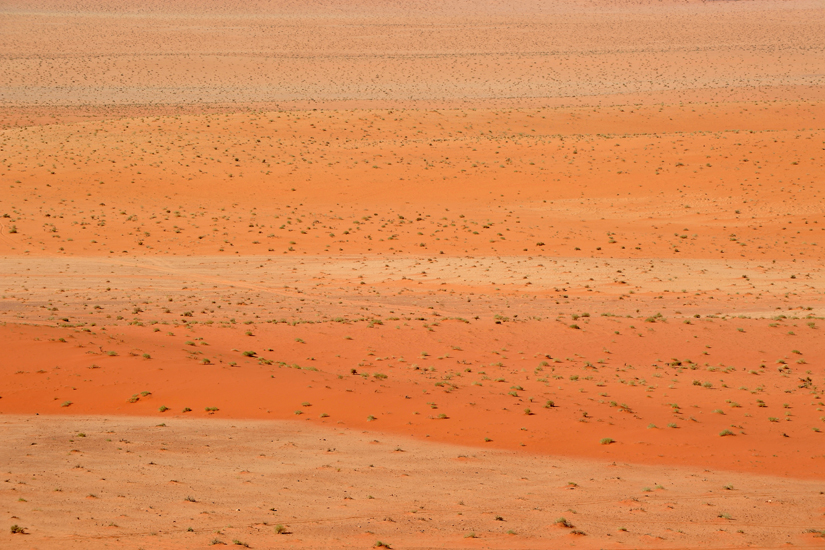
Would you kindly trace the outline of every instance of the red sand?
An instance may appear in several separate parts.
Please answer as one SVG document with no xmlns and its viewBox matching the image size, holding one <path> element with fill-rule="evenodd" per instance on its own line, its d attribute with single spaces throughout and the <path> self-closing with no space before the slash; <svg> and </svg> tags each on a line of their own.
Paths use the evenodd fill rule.
<svg viewBox="0 0 825 550">
<path fill-rule="evenodd" d="M 418 322 L 406 317 L 369 328 L 367 322 L 291 326 L 258 324 L 220 327 L 165 327 L 155 334 L 152 327 L 109 327 L 105 332 L 21 327 L 3 334 L 6 361 L 2 411 L 48 414 L 134 415 L 290 419 L 297 415 L 313 424 L 359 427 L 460 444 L 524 450 L 533 453 L 609 458 L 639 463 L 704 465 L 723 469 L 822 479 L 825 474 L 822 436 L 811 429 L 822 426 L 821 375 L 808 375 L 797 359 L 819 366 L 824 358 L 817 331 L 796 320 L 768 329 L 769 320 L 697 320 L 687 327 L 674 320 L 646 324 L 642 319 L 596 318 L 576 321 L 580 330 L 565 327 L 572 320 L 510 321 L 496 326 L 491 319 L 469 323 L 430 317 Z M 616 440 L 616 445 L 599 445 L 605 436 Z M 786 336 L 787 328 L 795 328 L 799 336 Z M 257 358 L 243 357 L 243 351 L 255 351 Z M 729 437 L 718 437 L 726 428 L 732 432 Z M 37 359 L 28 358 L 37 344 Z"/>
<path fill-rule="evenodd" d="M 518 527 L 521 538 L 442 517 L 423 543 L 412 521 L 394 527 L 392 545 L 460 547 L 636 546 L 665 547 L 823 546 L 817 483 L 825 477 L 823 378 L 823 190 L 825 98 L 822 85 L 823 10 L 816 2 L 553 3 L 552 7 L 493 3 L 206 4 L 155 4 L 18 2 L 1 7 L 0 115 L 0 417 L 17 442 L 0 456 L 20 476 L 64 476 L 56 462 L 28 463 L 21 443 L 32 421 L 43 438 L 77 422 L 115 421 L 131 430 L 159 422 L 224 438 L 235 422 L 252 430 L 257 418 L 288 434 L 372 433 L 349 443 L 369 458 L 361 440 L 392 438 L 421 451 L 404 458 L 404 468 L 419 468 L 451 444 L 458 454 L 493 453 L 505 469 L 508 458 L 579 469 L 580 476 L 604 477 L 604 465 L 620 462 L 636 477 L 660 467 L 673 479 L 710 469 L 744 480 L 742 498 L 762 500 L 782 482 L 808 484 L 788 523 L 765 530 L 765 518 L 709 519 L 687 487 L 668 500 L 691 507 L 678 524 L 665 506 L 647 510 L 639 525 L 667 525 L 671 532 L 639 533 L 619 544 L 600 517 L 630 497 L 612 492 L 580 519 L 588 537 L 559 533 L 550 516 Z M 316 528 L 295 537 L 257 538 L 258 512 L 229 516 L 233 503 L 221 499 L 218 517 L 198 523 L 197 542 L 184 538 L 183 523 L 147 541 L 152 521 L 113 536 L 151 547 L 208 546 L 210 531 L 234 521 L 257 547 L 371 546 L 376 532 L 349 526 L 339 538 Z M 103 547 L 112 540 L 100 522 L 81 537 L 47 497 L 20 513 L 17 486 L 2 489 L 9 523 L 25 525 L 32 538 L 5 532 L 0 545 Z M 102 447 L 93 456 L 121 486 L 129 471 Z M 322 499 L 299 491 L 309 523 L 326 521 Z M 172 437 L 146 436 L 152 445 L 182 446 L 181 430 Z M 452 497 L 420 494 L 444 511 Z M 165 514 L 185 514 L 180 499 L 164 504 Z M 240 465 L 245 455 L 224 449 L 226 464 Z M 593 498 L 565 500 L 576 509 Z M 465 540 L 469 528 L 486 535 Z M 330 487 L 356 486 L 343 478 Z"/>
</svg>

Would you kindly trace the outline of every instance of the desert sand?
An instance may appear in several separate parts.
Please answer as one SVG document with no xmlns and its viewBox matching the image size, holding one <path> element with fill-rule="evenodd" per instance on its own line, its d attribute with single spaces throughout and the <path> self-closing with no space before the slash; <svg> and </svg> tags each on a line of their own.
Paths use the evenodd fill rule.
<svg viewBox="0 0 825 550">
<path fill-rule="evenodd" d="M 820 545 L 815 533 L 806 532 L 811 517 L 822 513 L 821 483 L 703 468 L 644 466 L 609 460 L 580 460 L 417 441 L 393 435 L 342 428 L 325 428 L 287 421 L 174 420 L 161 423 L 148 419 L 74 416 L 61 418 L 3 416 L 4 445 L 15 457 L 4 464 L 8 499 L 14 499 L 15 514 L 39 525 L 22 543 L 35 547 L 207 548 L 218 545 L 247 545 L 252 548 L 311 547 L 372 547 L 380 541 L 393 547 L 420 548 L 682 547 L 699 544 L 712 548 L 751 547 L 808 547 Z"/>
<path fill-rule="evenodd" d="M 825 253 L 825 87 L 825 10 L 819 2 L 569 1 L 550 4 L 479 2 L 219 2 L 145 3 L 18 0 L 0 6 L 0 463 L 3 467 L 1 548 L 204 548 L 220 544 L 270 548 L 513 548 L 780 548 L 825 546 Z"/>
</svg>

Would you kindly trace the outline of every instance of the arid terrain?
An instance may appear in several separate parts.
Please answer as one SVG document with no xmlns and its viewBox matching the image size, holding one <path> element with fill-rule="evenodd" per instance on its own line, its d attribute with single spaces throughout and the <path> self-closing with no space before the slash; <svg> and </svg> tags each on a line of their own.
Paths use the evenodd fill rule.
<svg viewBox="0 0 825 550">
<path fill-rule="evenodd" d="M 12 0 L 0 6 L 0 506 L 0 548 L 206 548 L 222 544 L 265 548 L 625 548 L 823 548 L 825 538 L 825 5 L 811 1 L 727 1 L 395 2 L 148 2 Z"/>
</svg>

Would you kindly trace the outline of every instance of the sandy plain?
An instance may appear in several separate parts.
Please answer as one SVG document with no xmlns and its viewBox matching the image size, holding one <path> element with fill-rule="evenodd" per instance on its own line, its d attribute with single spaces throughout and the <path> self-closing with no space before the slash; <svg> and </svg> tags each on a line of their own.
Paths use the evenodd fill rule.
<svg viewBox="0 0 825 550">
<path fill-rule="evenodd" d="M 256 548 L 370 547 L 381 541 L 395 548 L 722 548 L 825 547 L 824 259 L 823 8 L 815 2 L 374 3 L 80 3 L 19 1 L 0 7 L 0 405 L 3 525 L 0 546 L 27 548 L 199 548 L 236 542 Z"/>
<path fill-rule="evenodd" d="M 22 543 L 32 547 L 207 548 L 224 545 L 257 548 L 308 547 L 369 548 L 380 542 L 401 548 L 516 548 L 683 547 L 698 544 L 712 548 L 751 547 L 816 547 L 815 533 L 805 533 L 810 518 L 822 509 L 821 483 L 703 468 L 637 465 L 608 459 L 584 460 L 416 441 L 402 437 L 347 428 L 321 428 L 297 422 L 175 420 L 159 423 L 155 419 L 71 416 L 59 418 L 3 416 L 4 445 L 14 456 L 4 464 L 7 491 L 18 500 L 16 514 L 37 522 L 39 528 Z"/>
</svg>

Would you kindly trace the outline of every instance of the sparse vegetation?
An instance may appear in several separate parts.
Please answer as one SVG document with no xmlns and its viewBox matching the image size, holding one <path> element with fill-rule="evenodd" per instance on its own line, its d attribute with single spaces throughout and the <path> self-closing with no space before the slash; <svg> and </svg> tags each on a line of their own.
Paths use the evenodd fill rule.
<svg viewBox="0 0 825 550">
<path fill-rule="evenodd" d="M 572 523 L 570 523 L 567 519 L 563 517 L 560 517 L 555 520 L 555 524 L 561 527 L 568 528 L 572 528 L 574 527 Z"/>
<path fill-rule="evenodd" d="M 416 64 L 452 66 L 444 56 L 384 61 L 339 97 L 370 106 L 369 93 L 388 95 L 369 109 L 326 109 L 331 81 L 300 71 L 300 87 L 287 82 L 299 61 L 288 60 L 284 94 L 318 91 L 317 105 L 296 110 L 245 105 L 242 96 L 261 92 L 261 81 L 276 81 L 278 59 L 204 60 L 224 73 L 259 68 L 246 87 L 225 81 L 226 107 L 120 107 L 136 116 L 96 116 L 92 104 L 45 119 L 61 93 L 146 95 L 215 98 L 199 86 L 163 87 L 176 63 L 192 64 L 186 54 L 162 60 L 162 71 L 125 71 L 102 52 L 92 66 L 120 84 L 114 88 L 53 74 L 35 53 L 10 58 L 16 78 L 69 82 L 29 116 L 6 115 L 0 167 L 0 235 L 6 267 L 0 321 L 11 344 L 0 405 L 9 415 L 40 413 L 29 423 L 62 422 L 55 438 L 8 439 L 27 460 L 8 463 L 8 517 L 41 537 L 37 514 L 78 507 L 76 531 L 91 541 L 117 514 L 87 522 L 82 508 L 126 511 L 122 526 L 103 535 L 136 544 L 167 538 L 167 526 L 141 528 L 137 539 L 128 503 L 138 499 L 166 518 L 162 502 L 137 496 L 144 486 L 114 487 L 101 459 L 104 452 L 157 477 L 188 516 L 170 526 L 189 544 L 267 544 L 275 521 L 292 521 L 302 540 L 318 540 L 314 512 L 290 496 L 329 479 L 347 490 L 313 499 L 360 526 L 341 530 L 341 546 L 387 540 L 400 545 L 413 524 L 435 538 L 476 533 L 494 546 L 541 546 L 545 534 L 576 546 L 571 523 L 540 533 L 560 510 L 593 539 L 587 546 L 686 546 L 700 540 L 736 546 L 766 542 L 764 520 L 778 506 L 744 506 L 754 490 L 729 470 L 788 470 L 801 463 L 816 478 L 825 430 L 825 396 L 818 323 L 823 317 L 820 268 L 825 235 L 822 185 L 822 101 L 796 101 L 780 81 L 807 63 L 811 48 L 775 48 L 776 33 L 759 33 L 762 57 L 783 56 L 789 71 L 731 94 L 700 89 L 754 81 L 755 63 L 729 63 L 731 74 L 697 83 L 691 75 L 715 66 L 713 33 L 731 30 L 728 42 L 748 41 L 757 13 L 720 3 L 723 25 L 676 17 L 667 21 L 686 25 L 669 49 L 649 37 L 617 52 L 648 60 L 627 70 L 654 69 L 674 86 L 654 105 L 644 92 L 658 80 L 629 79 L 623 105 L 584 97 L 621 97 L 623 63 L 590 64 L 591 40 L 568 51 L 550 40 L 554 55 L 518 56 L 516 74 L 489 69 L 502 65 L 496 51 L 459 66 L 452 80 L 473 82 L 481 101 L 444 101 L 456 107 L 408 109 L 392 94 L 461 93 L 454 86 L 402 85 L 397 80 L 420 74 Z M 200 454 L 230 465 L 232 487 L 257 491 L 265 480 L 269 497 L 239 498 L 227 517 L 227 501 L 180 473 L 181 484 L 168 478 L 181 453 Z M 404 464 L 429 459 L 425 443 L 396 443 L 408 435 L 464 448 L 438 454 L 443 475 L 481 476 L 508 459 L 505 479 L 486 492 L 462 492 Z M 799 542 L 809 496 L 783 507 L 770 540 Z M 601 458 L 603 471 L 588 475 L 559 458 L 545 470 L 518 466 L 547 453 Z M 620 41 L 644 30 L 671 37 L 653 24 L 669 7 L 645 12 L 644 25 L 616 25 L 598 39 Z M 804 42 L 822 22 L 803 10 L 784 10 L 780 22 Z M 618 495 L 624 512 L 600 519 L 564 508 Z M 246 414 L 297 427 L 301 437 L 276 430 L 249 444 Z M 488 93 L 525 97 L 525 88 L 557 99 L 491 109 Z M 547 39 L 529 24 L 495 28 L 541 50 Z M 148 415 L 138 436 L 124 421 L 96 425 L 91 415 Z M 416 38 L 467 37 L 467 50 L 478 50 L 477 36 L 447 25 Z M 41 483 L 19 464 L 48 464 L 66 471 Z M 339 45 L 359 30 L 332 25 L 320 34 Z M 659 463 L 671 473 L 639 475 L 628 459 Z M 337 75 L 345 80 L 350 62 L 368 71 L 369 59 L 342 55 Z M 684 461 L 694 463 L 696 479 L 670 474 Z M 355 439 L 369 444 L 370 458 L 352 451 Z M 439 505 L 423 493 L 434 486 L 446 496 Z M 71 72 L 78 60 L 69 55 L 56 72 Z M 752 528 L 747 537 L 729 537 L 739 524 Z M 273 469 L 308 473 L 268 479 Z M 377 482 L 396 473 L 392 494 Z M 176 437 L 190 426 L 204 426 L 182 442 Z M 159 29 L 195 33 L 158 19 Z M 69 504 L 49 507 L 41 491 Z M 240 462 L 226 458 L 233 446 L 245 453 Z M 782 493 L 766 476 L 764 495 Z M 719 520 L 728 505 L 737 525 Z M 194 400 L 206 419 L 178 400 Z M 525 537 L 501 539 L 509 526 Z M 312 41 L 311 25 L 294 27 Z M 229 435 L 212 446 L 209 432 Z M 409 497 L 411 511 L 392 506 Z M 127 394 L 142 385 L 158 392 Z M 181 535 L 188 521 L 199 534 Z M 449 505 L 467 495 L 468 506 Z M 153 409 L 170 422 L 158 425 Z"/>
</svg>

